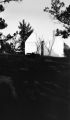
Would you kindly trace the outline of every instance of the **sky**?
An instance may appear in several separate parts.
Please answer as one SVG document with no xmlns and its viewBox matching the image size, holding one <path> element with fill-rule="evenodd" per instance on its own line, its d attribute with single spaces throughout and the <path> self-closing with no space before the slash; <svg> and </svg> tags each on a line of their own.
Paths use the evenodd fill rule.
<svg viewBox="0 0 70 120">
<path fill-rule="evenodd" d="M 18 30 L 18 28 L 19 22 L 21 22 L 24 18 L 27 23 L 29 22 L 32 27 L 37 35 L 39 37 L 45 40 L 46 41 L 52 41 L 53 37 L 53 30 L 56 30 L 56 28 L 64 29 L 62 25 L 63 24 L 58 23 L 58 21 L 53 19 L 48 13 L 43 12 L 43 10 L 45 7 L 46 6 L 50 7 L 51 3 L 51 0 L 24 0 L 21 2 L 10 2 L 8 5 L 8 3 L 4 5 L 5 7 L 5 11 L 1 13 L 0 14 L 1 17 L 5 19 L 5 20 L 8 25 L 8 27 L 3 30 L 0 31 L 1 32 L 3 32 L 6 36 L 8 33 L 12 34 Z M 66 41 L 67 44 L 70 45 L 70 40 L 68 39 L 66 40 L 62 40 L 62 38 L 56 38 L 55 43 L 53 49 L 55 53 L 60 55 L 61 57 L 63 53 L 63 42 Z M 36 47 L 33 42 L 33 39 L 36 40 L 35 34 L 34 37 L 32 34 L 31 39 L 30 37 L 28 41 L 27 39 L 27 44 L 26 49 L 27 53 L 28 51 L 32 51 L 36 50 Z M 60 0 L 66 3 L 64 4 L 67 6 L 68 6 L 70 2 L 70 0 Z"/>
</svg>

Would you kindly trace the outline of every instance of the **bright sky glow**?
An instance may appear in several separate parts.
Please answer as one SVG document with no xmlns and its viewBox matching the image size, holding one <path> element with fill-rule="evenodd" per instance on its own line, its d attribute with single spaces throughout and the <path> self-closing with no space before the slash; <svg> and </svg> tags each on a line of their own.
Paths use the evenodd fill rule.
<svg viewBox="0 0 70 120">
<path fill-rule="evenodd" d="M 2 31 L 6 36 L 9 33 L 13 34 L 13 33 L 17 31 L 15 30 L 18 30 L 19 21 L 22 21 L 24 18 L 27 23 L 29 22 L 32 27 L 36 32 L 40 38 L 42 38 L 46 41 L 52 41 L 53 37 L 53 30 L 56 30 L 56 28 L 64 29 L 61 24 L 56 21 L 53 20 L 51 16 L 46 13 L 43 12 L 44 7 L 46 6 L 50 6 L 51 0 L 23 0 L 23 2 L 12 2 L 5 4 L 5 11 L 1 13 L 0 12 L 1 17 L 5 19 L 5 20 L 8 25 L 9 26 Z M 63 50 L 63 41 L 65 41 L 65 40 L 62 41 L 62 45 L 61 46 L 61 41 L 62 39 L 60 38 L 59 38 L 60 40 L 56 40 L 59 42 L 55 42 L 53 49 L 54 49 L 55 53 L 59 54 L 60 56 L 64 53 L 62 52 Z M 37 49 L 36 48 L 33 44 L 32 48 L 30 44 L 30 46 L 31 47 L 26 47 L 27 51 L 27 52 L 31 50 L 31 52 L 33 48 L 33 51 Z M 64 1 L 67 7 L 69 5 L 70 1 L 70 0 L 62 0 L 60 1 Z M 29 39 L 27 45 L 29 46 L 29 42 L 30 42 L 34 41 L 32 40 L 36 38 L 35 37 L 34 35 L 32 39 L 32 36 L 30 41 Z M 66 40 L 66 44 L 67 43 L 70 44 L 70 40 Z M 28 49 L 30 48 L 30 50 Z M 60 46 L 62 47 L 59 47 Z"/>
</svg>

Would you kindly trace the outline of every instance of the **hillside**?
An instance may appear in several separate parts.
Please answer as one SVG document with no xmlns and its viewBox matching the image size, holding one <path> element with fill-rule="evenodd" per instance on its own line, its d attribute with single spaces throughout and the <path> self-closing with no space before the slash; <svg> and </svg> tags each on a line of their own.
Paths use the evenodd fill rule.
<svg viewBox="0 0 70 120">
<path fill-rule="evenodd" d="M 54 119 L 61 120 L 69 120 L 70 118 L 70 75 L 70 68 L 69 59 L 66 58 L 44 57 L 32 55 L 33 56 L 13 55 L 0 55 L 0 107 L 1 116 L 4 120 L 6 117 L 8 120 L 11 119 L 17 119 L 24 118 L 24 120 L 28 120 L 29 119 L 33 120 L 35 117 L 35 120 L 41 120 L 41 116 L 43 120 L 47 119 L 50 120 L 56 120 Z M 69 114 L 68 112 L 69 110 Z"/>
<path fill-rule="evenodd" d="M 0 54 L 0 72 L 3 68 L 3 71 L 7 70 L 5 71 L 11 71 L 16 70 L 14 71 L 18 70 L 22 70 L 24 71 L 25 69 L 29 71 L 33 70 L 36 71 L 34 70 L 41 71 L 45 71 L 49 70 L 49 69 L 54 71 L 55 69 L 55 71 L 57 70 L 61 71 L 59 70 L 69 69 L 70 65 L 70 61 L 69 61 L 70 59 L 65 57 L 64 58 L 62 57 L 63 58 L 55 57 L 44 56 L 34 55 L 20 55 L 22 54 L 18 55 L 20 54 L 14 54 L 16 55 L 12 54 L 13 55 L 8 54 L 4 55 L 6 54 Z"/>
</svg>

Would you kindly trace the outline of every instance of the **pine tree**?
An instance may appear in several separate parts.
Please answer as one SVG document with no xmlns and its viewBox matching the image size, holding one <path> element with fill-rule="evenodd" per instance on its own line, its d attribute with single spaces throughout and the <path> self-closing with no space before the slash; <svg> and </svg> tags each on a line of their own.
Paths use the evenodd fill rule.
<svg viewBox="0 0 70 120">
<path fill-rule="evenodd" d="M 21 24 L 17 27 L 20 29 L 20 32 L 19 32 L 21 40 L 20 51 L 25 54 L 25 43 L 29 36 L 32 34 L 33 30 L 29 23 L 27 25 L 24 19 L 23 21 L 18 24 Z"/>
</svg>

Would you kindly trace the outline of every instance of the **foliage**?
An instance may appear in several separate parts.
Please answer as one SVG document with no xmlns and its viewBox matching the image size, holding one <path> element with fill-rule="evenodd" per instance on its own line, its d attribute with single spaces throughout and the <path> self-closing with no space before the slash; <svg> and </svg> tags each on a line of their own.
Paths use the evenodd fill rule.
<svg viewBox="0 0 70 120">
<path fill-rule="evenodd" d="M 7 24 L 6 24 L 4 19 L 0 18 L 0 29 L 3 29 L 7 27 Z"/>
<path fill-rule="evenodd" d="M 52 13 L 50 14 L 54 15 L 55 19 L 56 18 L 61 14 L 60 9 L 66 5 L 62 2 L 59 1 L 61 0 L 51 0 L 51 8 L 45 7 L 44 11 L 47 12 Z"/>
<path fill-rule="evenodd" d="M 0 53 L 11 53 L 9 54 L 14 53 L 15 53 L 15 50 L 11 42 L 10 45 L 8 42 L 1 40 L 0 41 L 0 46 L 1 44 Z"/>
<path fill-rule="evenodd" d="M 27 25 L 24 19 L 23 21 L 18 24 L 21 24 L 17 27 L 20 29 L 19 35 L 20 33 L 21 42 L 21 46 L 20 44 L 21 51 L 24 51 L 25 47 L 25 42 L 31 34 L 32 34 L 33 30 L 29 23 Z"/>
<path fill-rule="evenodd" d="M 47 7 L 45 7 L 44 12 L 47 12 L 51 14 L 52 16 L 53 14 L 53 17 L 57 19 L 60 23 L 62 23 L 65 28 L 65 30 L 61 30 L 57 29 L 56 32 L 56 34 L 54 35 L 59 36 L 61 35 L 63 38 L 68 38 L 70 34 L 70 5 L 67 7 L 66 8 L 63 12 L 62 10 L 60 9 L 66 5 L 62 2 L 59 1 L 61 0 L 51 0 L 51 9 Z"/>
<path fill-rule="evenodd" d="M 17 31 L 12 35 L 15 36 L 18 34 L 18 31 Z"/>
<path fill-rule="evenodd" d="M 7 24 L 6 24 L 4 19 L 0 18 L 0 29 L 3 29 L 7 27 Z M 2 4 L 0 4 L 0 12 L 3 12 L 4 10 L 4 8 Z"/>
<path fill-rule="evenodd" d="M 12 44 L 13 43 L 8 44 L 10 43 L 5 43 L 5 49 L 4 49 L 6 53 L 11 53 L 9 54 L 15 53 L 15 49 Z"/>
<path fill-rule="evenodd" d="M 24 19 L 21 23 L 20 21 L 20 26 L 18 26 L 20 30 L 19 35 L 20 33 L 21 39 L 24 39 L 22 40 L 26 41 L 26 39 L 30 36 L 33 31 L 33 30 L 30 25 L 29 22 L 27 25 Z"/>
<path fill-rule="evenodd" d="M 11 1 L 16 1 L 14 2 L 21 1 L 23 0 L 3 0 L 1 1 L 0 2 L 0 3 L 4 3 L 8 2 L 9 3 Z"/>
<path fill-rule="evenodd" d="M 6 36 L 6 40 L 8 40 L 12 38 L 14 37 L 10 35 L 12 34 L 9 34 Z"/>
<path fill-rule="evenodd" d="M 2 4 L 0 4 L 0 12 L 4 11 L 4 8 Z"/>
<path fill-rule="evenodd" d="M 5 39 L 2 39 L 3 34 L 0 32 L 0 45 L 1 49 L 0 47 L 0 53 L 5 53 L 3 52 L 10 53 L 15 53 L 15 49 L 12 43 L 8 44 L 10 43 L 6 42 L 15 36 L 15 33 L 12 37 L 9 33 L 6 37 L 5 35 Z M 14 2 L 23 1 L 21 0 L 1 0 L 0 3 L 0 12 L 3 12 L 5 10 L 2 4 L 8 2 L 9 3 L 11 1 L 16 1 Z M 0 28 L 1 30 L 6 28 L 8 25 L 6 24 L 4 19 L 0 18 Z"/>
</svg>

